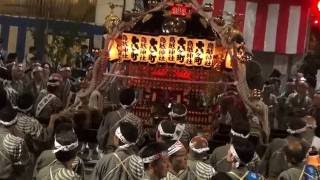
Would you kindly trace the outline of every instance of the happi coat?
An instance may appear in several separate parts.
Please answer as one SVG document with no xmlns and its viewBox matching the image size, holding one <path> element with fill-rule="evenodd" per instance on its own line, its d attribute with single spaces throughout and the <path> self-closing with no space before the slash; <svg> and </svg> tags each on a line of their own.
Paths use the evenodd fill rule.
<svg viewBox="0 0 320 180">
<path fill-rule="evenodd" d="M 33 179 L 36 179 L 36 177 L 40 171 L 42 169 L 48 166 L 56 160 L 55 153 L 54 155 L 53 150 L 44 150 L 37 159 L 37 161 L 36 161 L 33 173 Z M 73 164 L 73 171 L 77 173 L 81 178 L 82 179 L 84 179 L 84 164 L 80 157 L 76 157 Z"/>
<path fill-rule="evenodd" d="M 65 166 L 60 162 L 56 160 L 55 160 L 47 166 L 40 170 L 36 177 L 36 180 L 82 180 L 82 179 L 78 174 L 71 170 L 65 168 Z"/>
<path fill-rule="evenodd" d="M 9 130 L 5 128 L 0 126 L 0 179 L 9 180 L 20 180 L 25 178 L 26 170 L 27 172 L 28 165 L 30 162 L 30 156 L 29 154 L 26 146 L 23 139 L 12 134 L 11 134 Z M 21 142 L 23 143 L 16 143 L 17 141 Z M 6 140 L 11 139 L 10 142 Z"/>
<path fill-rule="evenodd" d="M 134 145 L 127 148 L 118 148 L 114 153 L 110 153 L 105 155 L 99 160 L 94 169 L 92 175 L 91 180 L 134 180 L 134 176 L 132 174 L 128 165 L 129 159 L 130 156 L 135 154 L 137 153 L 137 149 Z"/>
<path fill-rule="evenodd" d="M 42 90 L 36 100 L 34 110 L 35 117 L 38 119 L 41 124 L 48 124 L 50 119 L 50 117 L 51 115 L 59 112 L 63 109 L 63 105 L 60 99 L 56 95 L 49 93 L 45 90 Z"/>
<path fill-rule="evenodd" d="M 105 152 L 106 153 L 113 152 L 116 148 L 113 144 L 113 137 L 118 126 L 121 121 L 128 121 L 130 122 L 138 128 L 139 134 L 143 133 L 142 132 L 142 120 L 138 117 L 128 111 L 128 110 L 122 108 L 116 111 L 113 111 L 107 114 L 101 123 L 99 129 L 98 128 L 97 138 L 99 146 L 99 148 Z"/>
</svg>

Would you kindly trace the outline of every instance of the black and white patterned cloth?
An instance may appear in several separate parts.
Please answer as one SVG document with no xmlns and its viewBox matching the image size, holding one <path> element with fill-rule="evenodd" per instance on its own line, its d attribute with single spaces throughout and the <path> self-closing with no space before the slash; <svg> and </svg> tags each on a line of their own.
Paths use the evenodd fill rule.
<svg viewBox="0 0 320 180">
<path fill-rule="evenodd" d="M 196 174 L 198 178 L 199 179 L 203 179 L 203 180 L 207 179 L 211 179 L 212 177 L 215 173 L 215 171 L 213 167 L 205 163 L 199 161 L 198 163 L 197 161 L 196 168 Z"/>
<path fill-rule="evenodd" d="M 133 177 L 137 179 L 142 179 L 144 175 L 144 164 L 142 158 L 138 156 L 134 155 L 133 155 L 129 157 L 129 169 L 131 172 Z"/>
<path fill-rule="evenodd" d="M 43 126 L 34 118 L 30 116 L 26 115 L 22 113 L 17 113 L 17 114 L 15 118 L 16 120 L 17 118 L 17 122 L 16 126 L 17 130 L 18 130 L 23 133 L 26 134 L 30 135 L 33 138 L 38 138 L 43 130 Z"/>
<path fill-rule="evenodd" d="M 24 140 L 21 138 L 13 135 L 9 133 L 4 138 L 2 143 L 5 151 L 7 155 L 8 154 L 11 161 L 15 164 L 19 164 L 21 163 L 21 159 L 23 154 Z"/>
<path fill-rule="evenodd" d="M 54 172 L 50 171 L 51 179 L 52 180 L 79 180 L 81 179 L 79 175 L 78 175 L 73 171 L 69 170 L 65 168 L 60 168 L 58 169 Z"/>
</svg>

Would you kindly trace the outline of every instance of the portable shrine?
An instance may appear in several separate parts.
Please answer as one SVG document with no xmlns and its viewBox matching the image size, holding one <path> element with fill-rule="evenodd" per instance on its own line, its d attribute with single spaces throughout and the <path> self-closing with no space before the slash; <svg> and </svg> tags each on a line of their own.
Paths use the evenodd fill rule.
<svg viewBox="0 0 320 180">
<path fill-rule="evenodd" d="M 102 84 L 106 82 L 111 82 L 115 79 L 126 86 L 138 89 L 139 103 L 135 105 L 134 113 L 146 121 L 146 127 L 150 124 L 149 120 L 152 105 L 157 103 L 176 102 L 187 105 L 188 111 L 187 122 L 208 131 L 212 130 L 215 118 L 213 113 L 216 98 L 228 84 L 233 84 L 234 78 L 242 82 L 241 87 L 248 88 L 246 82 L 244 84 L 245 62 L 250 61 L 251 55 L 246 50 L 242 35 L 234 28 L 233 24 L 226 23 L 222 17 L 214 17 L 209 19 L 206 15 L 207 12 L 194 1 L 187 3 L 174 3 L 174 1 L 164 1 L 152 9 L 138 14 L 129 22 L 121 23 L 106 36 L 105 57 L 96 63 L 90 87 L 82 94 L 87 95 L 94 90 L 104 91 Z M 245 98 L 252 91 L 243 93 Z M 106 71 L 105 64 L 110 64 Z M 234 71 L 235 66 L 240 69 Z"/>
</svg>

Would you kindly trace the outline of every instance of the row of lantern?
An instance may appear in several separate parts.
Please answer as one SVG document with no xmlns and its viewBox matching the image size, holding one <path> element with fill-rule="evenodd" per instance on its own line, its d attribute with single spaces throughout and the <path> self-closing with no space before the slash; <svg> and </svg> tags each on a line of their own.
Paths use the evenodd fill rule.
<svg viewBox="0 0 320 180">
<path fill-rule="evenodd" d="M 215 41 L 211 41 L 204 39 L 193 39 L 185 37 L 175 36 L 152 36 L 142 35 L 127 33 L 123 33 L 120 40 L 114 42 L 111 47 L 109 54 L 110 60 L 117 60 L 139 62 L 147 62 L 152 64 L 161 63 L 169 63 L 189 66 L 193 66 L 214 67 L 224 62 L 226 58 L 226 51 L 222 46 L 217 46 Z"/>
</svg>

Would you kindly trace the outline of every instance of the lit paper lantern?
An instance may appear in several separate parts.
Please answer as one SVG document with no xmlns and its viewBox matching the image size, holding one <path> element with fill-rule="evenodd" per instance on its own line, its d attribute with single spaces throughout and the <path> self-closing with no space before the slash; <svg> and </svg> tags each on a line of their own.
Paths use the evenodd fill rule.
<svg viewBox="0 0 320 180">
<path fill-rule="evenodd" d="M 149 37 L 147 36 L 140 36 L 139 57 L 139 61 L 142 62 L 148 62 L 149 46 Z"/>
<path fill-rule="evenodd" d="M 174 36 L 170 36 L 168 42 L 168 54 L 167 63 L 176 63 L 176 39 L 178 39 Z"/>
<path fill-rule="evenodd" d="M 131 48 L 130 46 L 131 50 L 131 60 L 134 62 L 138 62 L 140 57 L 140 45 L 139 40 L 140 42 L 139 35 L 133 35 L 131 39 L 131 46 L 130 44 Z"/>
<path fill-rule="evenodd" d="M 194 43 L 195 45 L 194 52 L 193 65 L 196 66 L 202 66 L 202 65 L 204 61 L 204 57 L 205 57 L 204 55 L 206 47 L 205 48 L 206 44 L 201 40 L 195 40 Z"/>
<path fill-rule="evenodd" d="M 193 54 L 194 45 L 194 41 L 191 39 L 187 39 L 187 50 L 186 52 L 187 56 L 185 64 L 187 66 L 192 66 L 193 64 L 194 52 Z"/>
<path fill-rule="evenodd" d="M 205 59 L 203 65 L 205 67 L 212 67 L 214 54 L 215 46 L 215 42 L 208 42 L 206 48 L 206 54 Z"/>
<path fill-rule="evenodd" d="M 148 60 L 150 64 L 156 64 L 158 62 L 159 58 L 159 39 L 158 41 L 157 37 L 150 37 L 149 42 L 149 53 L 148 58 L 149 56 Z"/>
<path fill-rule="evenodd" d="M 232 59 L 230 54 L 228 52 L 225 59 L 225 67 L 228 69 L 232 69 Z"/>
<path fill-rule="evenodd" d="M 169 41 L 167 36 L 160 36 L 159 39 L 160 44 L 159 45 L 158 58 L 159 56 L 158 61 L 160 63 L 166 63 L 167 58 L 168 54 L 168 50 L 167 46 Z"/>
<path fill-rule="evenodd" d="M 109 53 L 110 60 L 114 60 L 119 59 L 123 61 L 142 62 L 147 62 L 151 64 L 162 63 L 166 63 L 182 65 L 187 66 L 200 66 L 210 68 L 220 68 L 223 63 L 226 63 L 227 68 L 231 68 L 231 62 L 223 62 L 227 60 L 231 60 L 231 57 L 226 57 L 226 50 L 221 46 L 217 46 L 215 41 L 209 41 L 205 39 L 191 39 L 186 37 L 174 36 L 151 36 L 128 33 L 123 33 L 120 41 L 113 43 Z"/>
<path fill-rule="evenodd" d="M 131 60 L 131 38 L 132 38 L 131 34 L 124 34 L 122 35 L 122 39 L 121 46 L 122 44 L 121 53 L 121 59 L 124 60 Z"/>
<path fill-rule="evenodd" d="M 176 63 L 182 65 L 184 65 L 186 60 L 186 42 L 185 38 L 181 37 L 179 37 L 177 41 L 176 58 Z"/>
<path fill-rule="evenodd" d="M 109 60 L 111 61 L 118 60 L 119 58 L 119 56 L 118 45 L 116 41 L 115 40 L 112 44 L 111 42 L 111 47 L 108 49 L 110 49 L 109 52 Z"/>
</svg>

